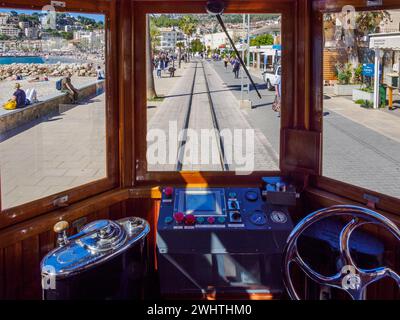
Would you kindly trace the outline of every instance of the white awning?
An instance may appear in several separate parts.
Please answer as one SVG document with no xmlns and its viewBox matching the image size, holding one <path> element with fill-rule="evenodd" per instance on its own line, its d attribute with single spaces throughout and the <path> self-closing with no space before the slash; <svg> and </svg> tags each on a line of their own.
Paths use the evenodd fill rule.
<svg viewBox="0 0 400 320">
<path fill-rule="evenodd" d="M 400 33 L 383 33 L 381 34 L 373 34 L 369 35 L 370 40 L 369 47 L 372 49 L 385 49 L 400 50 Z"/>
</svg>

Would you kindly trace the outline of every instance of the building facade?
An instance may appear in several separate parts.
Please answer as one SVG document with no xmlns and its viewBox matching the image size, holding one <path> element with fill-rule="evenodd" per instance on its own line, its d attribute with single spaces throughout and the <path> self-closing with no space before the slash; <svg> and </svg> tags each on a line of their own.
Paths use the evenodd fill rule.
<svg viewBox="0 0 400 320">
<path fill-rule="evenodd" d="M 11 38 L 16 38 L 20 35 L 21 31 L 20 29 L 13 26 L 2 25 L 1 27 L 0 25 L 0 34 L 7 36 Z"/>
<path fill-rule="evenodd" d="M 167 51 L 174 51 L 178 42 L 184 42 L 186 39 L 185 35 L 181 31 L 174 28 L 160 28 L 159 30 L 160 34 L 159 39 L 160 41 L 158 46 L 157 47 L 158 50 Z"/>
<path fill-rule="evenodd" d="M 229 40 L 225 33 L 226 32 L 219 32 L 217 33 L 207 34 L 203 36 L 204 45 L 212 50 L 214 50 L 224 46 L 228 46 L 230 45 Z M 228 33 L 235 43 L 239 41 L 239 39 L 243 37 L 244 36 L 244 32 L 240 30 L 228 30 Z"/>
<path fill-rule="evenodd" d="M 5 25 L 7 25 L 9 17 L 10 17 L 10 14 L 6 13 L 0 13 L 0 26 Z"/>
</svg>

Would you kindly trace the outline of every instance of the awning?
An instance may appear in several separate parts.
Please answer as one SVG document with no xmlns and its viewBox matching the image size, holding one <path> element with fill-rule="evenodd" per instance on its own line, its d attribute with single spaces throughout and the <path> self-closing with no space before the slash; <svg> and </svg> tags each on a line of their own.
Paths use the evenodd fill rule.
<svg viewBox="0 0 400 320">
<path fill-rule="evenodd" d="M 373 34 L 369 35 L 370 40 L 369 47 L 372 49 L 385 49 L 400 50 L 400 33 L 383 33 L 381 34 Z"/>
</svg>

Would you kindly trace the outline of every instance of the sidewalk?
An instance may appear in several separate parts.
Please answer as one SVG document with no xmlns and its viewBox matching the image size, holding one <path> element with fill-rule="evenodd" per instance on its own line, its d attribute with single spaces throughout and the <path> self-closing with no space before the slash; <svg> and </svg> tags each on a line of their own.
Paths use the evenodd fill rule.
<svg viewBox="0 0 400 320">
<path fill-rule="evenodd" d="M 19 132 L 8 139 L 0 143 L 0 159 L 2 203 L 3 209 L 9 208 L 76 187 L 106 177 L 106 138 L 105 115 L 105 93 L 53 117 L 42 119 L 25 130 Z"/>
<path fill-rule="evenodd" d="M 168 71 L 166 70 L 162 73 L 162 77 L 163 78 L 159 79 L 156 74 L 156 70 L 154 70 L 154 77 L 156 92 L 161 99 L 154 100 L 150 101 L 147 101 L 147 108 L 148 112 L 147 113 L 148 121 L 150 121 L 153 117 L 159 108 L 162 104 L 165 97 L 169 95 L 172 88 L 174 88 L 178 82 L 180 80 L 190 67 L 191 65 L 190 63 L 186 63 L 182 61 L 181 68 L 179 68 L 177 61 L 175 64 L 176 71 L 174 77 L 170 77 Z"/>
<path fill-rule="evenodd" d="M 334 112 L 352 121 L 362 125 L 378 133 L 396 141 L 400 143 L 400 119 L 384 109 L 368 109 L 364 108 L 345 97 L 337 97 L 329 97 L 324 100 L 324 111 L 330 112 Z"/>
<path fill-rule="evenodd" d="M 148 102 L 148 108 L 152 107 L 148 110 L 147 129 L 147 133 L 154 133 L 160 130 L 166 134 L 166 143 L 168 147 L 168 152 L 172 152 L 171 148 L 178 145 L 178 136 L 169 136 L 170 127 L 170 123 L 176 123 L 176 129 L 179 130 L 183 128 L 187 109 L 188 102 L 191 92 L 192 81 L 195 70 L 195 63 L 189 63 L 187 64 L 182 64 L 182 68 L 176 78 L 169 79 L 170 81 L 166 79 L 157 79 L 156 86 L 158 81 L 159 87 L 158 85 L 159 94 L 164 94 L 165 98 L 163 100 L 156 103 L 151 101 Z M 175 162 L 177 155 L 170 153 L 168 156 L 169 160 L 173 159 L 172 163 L 160 164 L 148 164 L 148 171 L 175 171 L 176 164 Z M 152 142 L 148 141 L 148 149 L 152 144 Z"/>
</svg>

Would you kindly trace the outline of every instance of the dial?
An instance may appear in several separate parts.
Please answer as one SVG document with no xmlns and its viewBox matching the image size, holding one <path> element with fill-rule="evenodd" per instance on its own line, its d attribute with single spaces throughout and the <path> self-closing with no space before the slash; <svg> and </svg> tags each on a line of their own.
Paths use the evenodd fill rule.
<svg viewBox="0 0 400 320">
<path fill-rule="evenodd" d="M 273 211 L 271 214 L 271 219 L 274 223 L 278 223 L 282 224 L 286 223 L 288 219 L 286 214 L 284 212 L 278 211 Z"/>
<path fill-rule="evenodd" d="M 261 211 L 256 211 L 251 215 L 250 220 L 253 224 L 258 226 L 262 226 L 266 224 L 267 224 L 267 218 L 263 212 Z"/>
<path fill-rule="evenodd" d="M 253 191 L 248 191 L 245 196 L 248 201 L 253 202 L 258 200 L 258 196 L 257 192 Z"/>
</svg>

